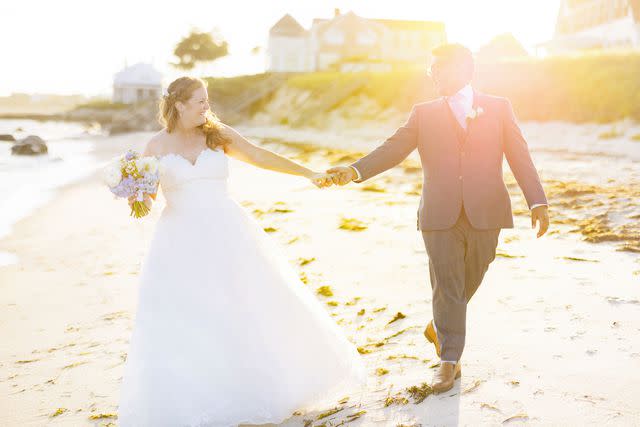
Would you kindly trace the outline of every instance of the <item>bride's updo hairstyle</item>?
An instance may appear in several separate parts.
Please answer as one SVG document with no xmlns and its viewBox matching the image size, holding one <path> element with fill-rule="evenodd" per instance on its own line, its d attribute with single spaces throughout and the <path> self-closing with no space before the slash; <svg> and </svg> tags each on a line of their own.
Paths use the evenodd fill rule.
<svg viewBox="0 0 640 427">
<path fill-rule="evenodd" d="M 190 99 L 194 91 L 198 89 L 207 87 L 206 81 L 196 77 L 184 76 L 173 81 L 168 87 L 159 104 L 159 115 L 158 119 L 161 124 L 166 127 L 167 132 L 170 133 L 175 129 L 179 116 L 179 112 L 175 104 L 179 101 L 185 103 Z M 206 144 L 209 148 L 214 149 L 218 147 L 223 147 L 230 142 L 221 132 L 222 126 L 218 118 L 211 110 L 207 110 L 205 117 L 205 122 L 198 127 L 206 137 Z"/>
</svg>

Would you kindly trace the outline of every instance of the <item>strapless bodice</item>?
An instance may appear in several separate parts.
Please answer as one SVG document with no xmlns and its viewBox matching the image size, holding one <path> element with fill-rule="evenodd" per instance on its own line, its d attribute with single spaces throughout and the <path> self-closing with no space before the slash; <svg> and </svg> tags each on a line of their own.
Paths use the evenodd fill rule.
<svg viewBox="0 0 640 427">
<path fill-rule="evenodd" d="M 171 153 L 159 157 L 160 167 L 160 184 L 168 206 L 180 204 L 185 205 L 192 205 L 189 199 L 194 198 L 193 203 L 198 204 L 198 201 L 209 199 L 209 195 L 217 194 L 221 191 L 226 193 L 227 187 L 227 179 L 229 174 L 227 157 L 223 150 L 213 150 L 206 147 L 198 156 L 193 164 L 187 159 L 179 154 Z"/>
</svg>

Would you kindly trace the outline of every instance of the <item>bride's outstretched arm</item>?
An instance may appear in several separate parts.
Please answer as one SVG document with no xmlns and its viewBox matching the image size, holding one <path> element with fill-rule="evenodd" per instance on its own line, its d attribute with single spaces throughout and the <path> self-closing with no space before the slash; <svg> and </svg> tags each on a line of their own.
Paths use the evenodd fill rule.
<svg viewBox="0 0 640 427">
<path fill-rule="evenodd" d="M 330 176 L 324 173 L 319 173 L 305 167 L 287 158 L 266 149 L 254 145 L 241 135 L 234 129 L 228 125 L 222 124 L 223 128 L 223 133 L 232 143 L 225 145 L 225 153 L 234 158 L 261 168 L 283 173 L 302 176 L 310 180 L 319 187 L 323 187 L 331 185 L 331 180 Z"/>
</svg>

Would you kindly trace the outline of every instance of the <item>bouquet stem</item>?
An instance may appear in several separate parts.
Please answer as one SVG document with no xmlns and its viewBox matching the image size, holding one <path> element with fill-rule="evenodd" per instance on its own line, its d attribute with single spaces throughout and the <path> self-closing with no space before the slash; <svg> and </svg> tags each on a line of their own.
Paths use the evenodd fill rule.
<svg viewBox="0 0 640 427">
<path fill-rule="evenodd" d="M 136 218 L 140 218 L 147 215 L 148 214 L 150 210 L 149 209 L 144 202 L 136 201 L 132 203 L 130 216 L 134 216 Z"/>
</svg>

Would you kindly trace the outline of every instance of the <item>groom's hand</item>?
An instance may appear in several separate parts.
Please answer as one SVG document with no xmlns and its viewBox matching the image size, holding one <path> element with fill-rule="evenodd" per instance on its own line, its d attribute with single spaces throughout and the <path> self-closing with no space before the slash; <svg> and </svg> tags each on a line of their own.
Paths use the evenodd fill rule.
<svg viewBox="0 0 640 427">
<path fill-rule="evenodd" d="M 335 185 L 343 186 L 351 182 L 357 178 L 356 173 L 354 169 L 348 166 L 338 166 L 327 170 L 327 173 L 331 175 L 332 180 Z"/>
<path fill-rule="evenodd" d="M 538 238 L 545 234 L 548 229 L 549 225 L 549 221 L 548 208 L 545 204 L 541 206 L 538 206 L 531 210 L 531 222 L 532 228 L 535 228 L 537 222 L 539 222 L 539 229 L 537 234 L 537 238 Z"/>
<path fill-rule="evenodd" d="M 310 180 L 316 187 L 321 188 L 330 187 L 332 184 L 332 180 L 330 175 L 325 173 L 313 173 L 309 178 Z"/>
</svg>

